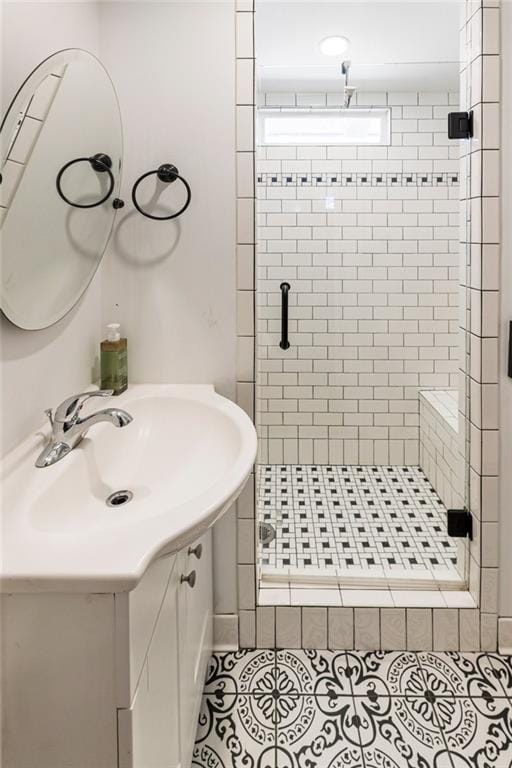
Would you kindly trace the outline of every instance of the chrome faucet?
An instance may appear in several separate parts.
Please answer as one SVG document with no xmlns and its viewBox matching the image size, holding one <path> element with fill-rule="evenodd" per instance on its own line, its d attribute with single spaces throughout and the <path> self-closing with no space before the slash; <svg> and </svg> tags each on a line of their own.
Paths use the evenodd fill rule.
<svg viewBox="0 0 512 768">
<path fill-rule="evenodd" d="M 85 418 L 80 418 L 80 413 L 83 406 L 88 400 L 94 397 L 108 397 L 113 394 L 113 390 L 98 390 L 74 395 L 63 401 L 57 408 L 53 416 L 51 408 L 45 412 L 49 419 L 52 429 L 51 438 L 36 461 L 35 466 L 41 468 L 51 466 L 61 459 L 77 446 L 92 425 L 101 422 L 108 422 L 117 427 L 124 427 L 132 421 L 132 416 L 125 411 L 115 408 L 108 408 L 97 412 Z"/>
</svg>

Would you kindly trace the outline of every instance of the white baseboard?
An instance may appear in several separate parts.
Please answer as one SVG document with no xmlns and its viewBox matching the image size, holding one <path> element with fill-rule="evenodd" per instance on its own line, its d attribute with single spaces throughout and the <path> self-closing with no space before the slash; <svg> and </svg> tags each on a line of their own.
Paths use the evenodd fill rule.
<svg viewBox="0 0 512 768">
<path fill-rule="evenodd" d="M 498 648 L 500 653 L 507 655 L 512 655 L 512 618 L 503 617 L 498 619 Z"/>
<path fill-rule="evenodd" d="M 238 620 L 238 615 L 228 614 L 230 615 L 215 615 L 214 618 L 213 646 L 214 652 L 227 651 L 234 651 L 239 649 Z"/>
</svg>

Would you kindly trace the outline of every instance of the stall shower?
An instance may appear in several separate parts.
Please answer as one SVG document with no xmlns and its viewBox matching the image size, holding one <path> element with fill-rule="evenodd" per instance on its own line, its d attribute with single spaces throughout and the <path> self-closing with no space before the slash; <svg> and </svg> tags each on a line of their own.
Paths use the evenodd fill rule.
<svg viewBox="0 0 512 768">
<path fill-rule="evenodd" d="M 464 440 L 459 433 L 458 373 L 465 361 L 459 347 L 459 200 L 461 196 L 458 142 L 447 139 L 447 114 L 458 109 L 457 81 L 450 90 L 369 91 L 358 87 L 347 110 L 345 90 L 304 92 L 260 89 L 256 173 L 257 207 L 257 419 L 259 435 L 258 504 L 260 543 L 260 574 L 263 579 L 288 575 L 300 578 L 396 578 L 436 580 L 456 584 L 464 575 L 464 548 L 447 534 L 446 508 L 464 506 L 465 486 Z M 283 283 L 288 283 L 288 349 L 281 349 Z M 332 132 L 344 130 L 346 138 L 336 144 Z M 347 124 L 331 122 L 349 116 Z"/>
</svg>

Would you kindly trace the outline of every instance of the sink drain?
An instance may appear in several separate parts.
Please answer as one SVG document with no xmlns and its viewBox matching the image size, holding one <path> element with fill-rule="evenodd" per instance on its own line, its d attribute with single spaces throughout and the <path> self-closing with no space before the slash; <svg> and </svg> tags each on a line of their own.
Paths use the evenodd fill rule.
<svg viewBox="0 0 512 768">
<path fill-rule="evenodd" d="M 133 497 L 133 493 L 128 490 L 120 490 L 109 495 L 106 500 L 106 504 L 110 507 L 114 507 L 121 506 L 130 502 Z"/>
</svg>

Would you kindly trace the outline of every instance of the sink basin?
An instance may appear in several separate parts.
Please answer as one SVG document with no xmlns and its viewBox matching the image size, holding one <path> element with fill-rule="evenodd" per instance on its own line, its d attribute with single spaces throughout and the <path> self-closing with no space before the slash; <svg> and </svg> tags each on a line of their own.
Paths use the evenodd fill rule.
<svg viewBox="0 0 512 768">
<path fill-rule="evenodd" d="M 121 429 L 102 423 L 93 426 L 82 442 L 56 465 L 37 470 L 33 463 L 48 436 L 48 429 L 28 438 L 2 461 L 2 560 L 0 570 L 0 586 L 3 591 L 125 591 L 135 587 L 152 559 L 160 553 L 178 551 L 196 539 L 224 513 L 240 492 L 251 471 L 256 452 L 256 432 L 250 419 L 241 409 L 206 385 L 133 385 L 125 394 L 107 401 L 92 401 L 93 410 L 114 405 L 131 413 L 134 422 Z"/>
</svg>

